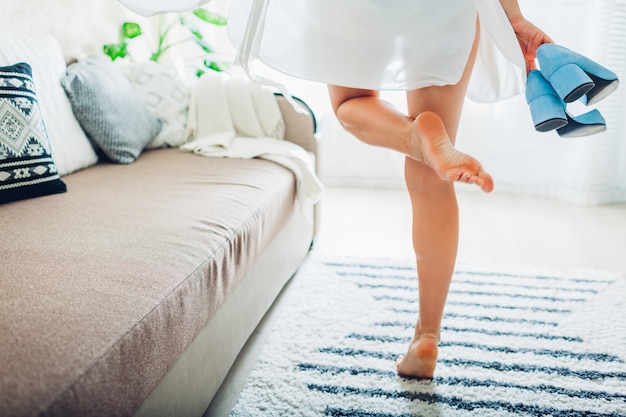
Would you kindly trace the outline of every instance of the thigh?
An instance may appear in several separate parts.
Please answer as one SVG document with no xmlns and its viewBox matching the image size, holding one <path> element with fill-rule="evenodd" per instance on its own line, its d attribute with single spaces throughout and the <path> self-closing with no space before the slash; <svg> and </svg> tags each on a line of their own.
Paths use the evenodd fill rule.
<svg viewBox="0 0 626 417">
<path fill-rule="evenodd" d="M 456 85 L 436 86 L 407 91 L 407 105 L 410 118 L 414 118 L 424 111 L 431 111 L 437 114 L 442 120 L 451 141 L 455 142 L 466 92 L 476 56 L 479 35 L 478 21 L 474 44 L 464 71 L 460 81 Z M 405 165 L 405 177 L 406 183 L 412 197 L 422 190 L 432 191 L 434 187 L 442 187 L 448 191 L 454 189 L 452 183 L 441 180 L 432 169 L 425 164 L 410 158 L 406 158 Z"/>
<path fill-rule="evenodd" d="M 442 120 L 446 128 L 448 134 L 453 143 L 456 138 L 463 105 L 469 81 L 474 64 L 478 45 L 479 31 L 478 21 L 474 43 L 464 71 L 460 81 L 456 84 L 452 85 L 427 87 L 414 90 L 407 91 L 407 105 L 410 118 L 414 118 L 424 111 L 431 111 L 437 114 Z"/>
</svg>

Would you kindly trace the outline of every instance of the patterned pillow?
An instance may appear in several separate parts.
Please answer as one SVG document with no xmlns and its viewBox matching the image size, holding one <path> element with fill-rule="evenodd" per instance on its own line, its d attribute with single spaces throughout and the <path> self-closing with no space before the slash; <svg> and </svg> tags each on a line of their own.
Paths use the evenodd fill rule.
<svg viewBox="0 0 626 417">
<path fill-rule="evenodd" d="M 185 142 L 187 125 L 188 111 L 190 100 L 190 89 L 175 68 L 149 60 L 142 62 L 123 65 L 119 68 L 129 80 L 135 92 L 146 106 L 150 110 L 162 120 L 163 126 L 156 138 L 147 146 L 149 149 L 167 146 L 176 147 Z"/>
<path fill-rule="evenodd" d="M 92 142 L 112 161 L 125 164 L 134 162 L 144 149 L 158 134 L 161 128 L 161 120 L 148 110 L 133 90 L 129 81 L 111 61 L 102 55 L 92 55 L 68 67 L 66 76 L 61 82 L 71 102 L 74 114 Z"/>
<path fill-rule="evenodd" d="M 6 66 L 21 62 L 26 62 L 30 65 L 37 89 L 38 102 L 42 117 L 45 122 L 50 146 L 55 164 L 61 177 L 68 174 L 93 165 L 99 161 L 94 149 L 73 113 L 70 102 L 59 81 L 65 76 L 67 67 L 59 42 L 52 35 L 40 36 L 0 35 L 0 66 Z"/>
<path fill-rule="evenodd" d="M 52 158 L 47 133 L 41 115 L 34 87 L 31 67 L 26 63 L 20 63 L 10 66 L 0 67 L 0 204 L 18 200 L 65 192 L 66 186 L 59 177 L 56 166 Z"/>
</svg>

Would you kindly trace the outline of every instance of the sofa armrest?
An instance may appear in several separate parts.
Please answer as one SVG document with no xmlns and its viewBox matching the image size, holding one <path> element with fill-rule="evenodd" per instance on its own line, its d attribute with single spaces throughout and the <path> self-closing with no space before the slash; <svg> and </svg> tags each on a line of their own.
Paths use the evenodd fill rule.
<svg viewBox="0 0 626 417">
<path fill-rule="evenodd" d="M 317 140 L 315 136 L 316 128 L 316 119 L 311 109 L 301 100 L 294 97 L 295 102 L 305 110 L 304 114 L 296 111 L 286 98 L 280 94 L 275 94 L 285 122 L 285 139 L 299 145 L 309 152 L 317 156 L 318 147 L 317 146 Z"/>
<path fill-rule="evenodd" d="M 317 123 L 312 109 L 303 101 L 297 97 L 293 97 L 296 104 L 306 111 L 298 112 L 286 98 L 281 94 L 275 92 L 275 95 L 285 123 L 285 139 L 299 145 L 312 154 L 315 158 L 315 169 L 319 173 L 319 161 L 317 137 L 316 138 Z M 316 236 L 319 230 L 320 218 L 320 202 L 317 202 L 313 209 L 314 222 L 313 227 L 313 235 Z"/>
</svg>

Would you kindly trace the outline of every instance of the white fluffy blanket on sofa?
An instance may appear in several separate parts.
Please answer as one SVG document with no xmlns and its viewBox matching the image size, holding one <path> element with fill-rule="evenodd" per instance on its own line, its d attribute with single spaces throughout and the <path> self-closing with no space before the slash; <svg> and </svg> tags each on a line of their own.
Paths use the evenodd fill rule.
<svg viewBox="0 0 626 417">
<path fill-rule="evenodd" d="M 275 162 L 293 171 L 297 179 L 299 203 L 316 203 L 321 196 L 322 186 L 315 172 L 314 163 L 310 155 L 301 147 L 284 139 L 285 127 L 281 112 L 273 93 L 268 89 L 246 79 L 234 79 L 220 73 L 205 73 L 191 89 L 192 93 L 189 111 L 187 136 L 189 141 L 180 146 L 181 150 L 212 157 L 249 158 L 257 157 Z"/>
</svg>

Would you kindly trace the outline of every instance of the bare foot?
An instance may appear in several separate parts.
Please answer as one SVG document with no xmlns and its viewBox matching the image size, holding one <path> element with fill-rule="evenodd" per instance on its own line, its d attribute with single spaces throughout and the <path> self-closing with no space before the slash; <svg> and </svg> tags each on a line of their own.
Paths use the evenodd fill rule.
<svg viewBox="0 0 626 417">
<path fill-rule="evenodd" d="M 438 352 L 438 337 L 430 333 L 422 333 L 413 339 L 405 356 L 400 356 L 396 361 L 396 365 L 398 374 L 404 376 L 409 376 L 423 378 L 432 378 L 435 370 Z"/>
<path fill-rule="evenodd" d="M 491 192 L 494 186 L 492 177 L 485 171 L 477 160 L 457 150 L 452 143 L 447 134 L 444 124 L 437 114 L 428 111 L 420 114 L 413 123 L 413 132 L 415 136 L 412 145 L 413 150 L 418 159 L 430 166 L 442 180 L 464 182 L 478 185 L 484 192 Z"/>
</svg>

